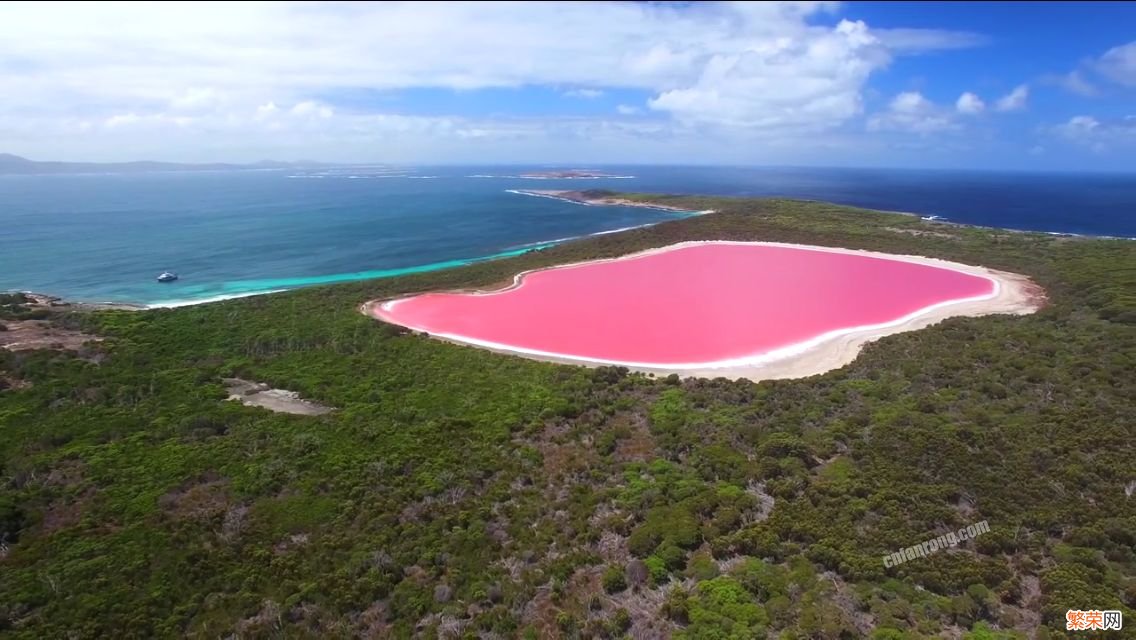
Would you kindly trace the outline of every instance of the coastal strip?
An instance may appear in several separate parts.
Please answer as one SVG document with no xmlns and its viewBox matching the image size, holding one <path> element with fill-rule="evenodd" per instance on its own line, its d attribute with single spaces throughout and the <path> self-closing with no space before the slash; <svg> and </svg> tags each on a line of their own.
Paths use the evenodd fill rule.
<svg viewBox="0 0 1136 640">
<path fill-rule="evenodd" d="M 697 211 L 679 207 L 651 202 L 632 200 L 605 190 L 559 190 L 507 189 L 506 192 L 521 195 L 553 199 L 591 206 L 622 206 L 643 208 L 681 213 L 702 215 L 715 212 L 713 210 L 705 210 Z"/>
<path fill-rule="evenodd" d="M 992 283 L 992 292 L 986 295 L 942 301 L 886 323 L 837 329 L 795 344 L 752 355 L 709 362 L 663 364 L 596 359 L 561 353 L 553 353 L 489 342 L 468 336 L 430 333 L 434 337 L 456 343 L 476 346 L 503 353 L 560 363 L 594 366 L 623 366 L 636 371 L 661 375 L 677 374 L 686 377 L 722 377 L 758 380 L 808 377 L 841 367 L 853 361 L 864 345 L 885 336 L 926 327 L 950 317 L 1032 313 L 1044 305 L 1044 292 L 1025 276 L 922 256 L 898 255 L 852 249 L 770 242 L 696 241 L 679 243 L 609 259 L 579 262 L 517 273 L 510 285 L 496 290 L 468 292 L 474 295 L 495 295 L 524 286 L 526 276 L 540 271 L 571 268 L 640 258 L 686 247 L 709 244 L 761 245 L 836 253 L 906 262 L 950 270 L 987 279 Z M 363 305 L 361 310 L 368 316 L 398 325 L 391 312 L 405 298 L 372 301 Z"/>
</svg>

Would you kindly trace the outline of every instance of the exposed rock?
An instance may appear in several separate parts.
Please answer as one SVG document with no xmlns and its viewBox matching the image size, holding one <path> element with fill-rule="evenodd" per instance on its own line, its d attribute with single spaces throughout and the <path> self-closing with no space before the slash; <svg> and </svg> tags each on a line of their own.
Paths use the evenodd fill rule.
<svg viewBox="0 0 1136 640">
<path fill-rule="evenodd" d="M 103 340 L 100 337 L 54 326 L 48 320 L 23 320 L 13 321 L 4 321 L 7 331 L 0 331 L 0 347 L 13 351 L 43 349 L 66 350 L 78 350 L 89 342 Z"/>
<path fill-rule="evenodd" d="M 267 384 L 235 378 L 224 378 L 223 381 L 230 395 L 228 399 L 238 401 L 248 406 L 255 406 L 267 409 L 271 411 L 301 415 L 321 415 L 331 412 L 334 408 L 326 406 L 301 398 L 297 392 L 280 389 L 270 388 Z"/>
<path fill-rule="evenodd" d="M 627 565 L 625 571 L 626 580 L 629 586 L 636 587 L 643 585 L 647 580 L 649 573 L 648 568 L 644 562 L 638 559 L 633 559 Z"/>
</svg>

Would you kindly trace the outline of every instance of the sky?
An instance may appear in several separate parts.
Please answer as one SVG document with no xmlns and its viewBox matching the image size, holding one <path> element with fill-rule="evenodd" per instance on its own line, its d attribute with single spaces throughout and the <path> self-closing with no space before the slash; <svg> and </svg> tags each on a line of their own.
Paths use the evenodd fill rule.
<svg viewBox="0 0 1136 640">
<path fill-rule="evenodd" d="M 43 160 L 103 161 L 148 160 L 252 162 L 265 159 L 426 164 L 484 163 L 786 165 L 1136 171 L 1136 2 L 1000 3 L 873 2 L 699 3 L 684 2 L 316 3 L 26 3 L 0 2 L 0 151 Z"/>
</svg>

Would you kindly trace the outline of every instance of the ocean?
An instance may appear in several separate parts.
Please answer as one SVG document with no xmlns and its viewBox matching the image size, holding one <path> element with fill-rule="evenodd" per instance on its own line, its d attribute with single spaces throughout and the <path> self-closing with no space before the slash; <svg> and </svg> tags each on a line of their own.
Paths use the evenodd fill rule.
<svg viewBox="0 0 1136 640">
<path fill-rule="evenodd" d="M 512 193 L 517 189 L 605 189 L 646 192 L 793 197 L 938 216 L 953 222 L 1058 233 L 1136 237 L 1136 174 L 1057 174 L 855 169 L 697 167 L 587 167 L 622 177 L 590 179 L 530 179 L 519 175 L 541 167 L 428 167 L 422 168 L 346 167 L 327 169 L 164 173 L 0 176 L 0 290 L 32 290 L 81 301 L 176 305 L 326 283 L 381 277 L 438 269 L 519 253 L 567 239 L 671 220 L 687 214 L 631 207 L 596 207 Z M 158 283 L 154 278 L 165 269 L 180 274 L 177 283 Z"/>
</svg>

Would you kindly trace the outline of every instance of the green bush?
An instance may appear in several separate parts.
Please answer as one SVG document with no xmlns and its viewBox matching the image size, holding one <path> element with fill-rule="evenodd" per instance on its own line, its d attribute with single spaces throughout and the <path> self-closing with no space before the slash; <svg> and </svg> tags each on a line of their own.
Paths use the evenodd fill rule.
<svg viewBox="0 0 1136 640">
<path fill-rule="evenodd" d="M 627 586 L 623 568 L 618 566 L 612 565 L 605 570 L 602 577 L 602 583 L 605 591 L 609 593 L 616 593 L 625 590 Z"/>
</svg>

